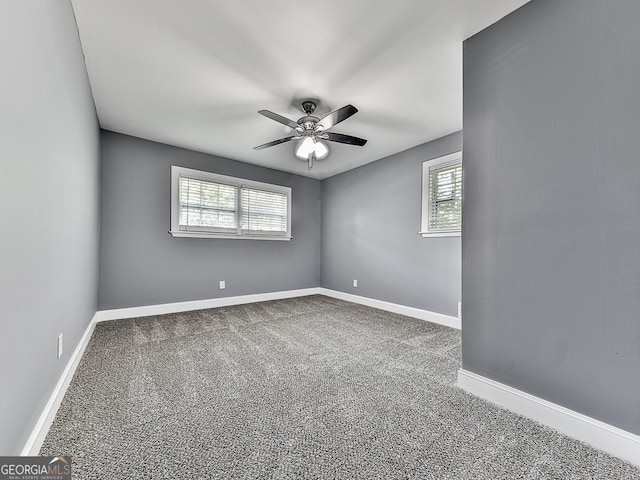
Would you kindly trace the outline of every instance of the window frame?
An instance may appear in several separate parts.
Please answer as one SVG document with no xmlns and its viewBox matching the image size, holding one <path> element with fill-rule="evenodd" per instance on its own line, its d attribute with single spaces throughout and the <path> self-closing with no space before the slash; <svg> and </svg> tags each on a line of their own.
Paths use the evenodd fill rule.
<svg viewBox="0 0 640 480">
<path fill-rule="evenodd" d="M 291 219 L 292 189 L 289 187 L 250 180 L 210 172 L 172 165 L 171 170 L 171 228 L 169 233 L 174 237 L 211 238 L 266 240 L 291 240 Z M 221 232 L 185 230 L 180 230 L 179 220 L 179 209 L 180 203 L 179 190 L 181 177 L 189 178 L 197 180 L 233 186 L 238 188 L 236 218 L 236 231 L 227 233 Z M 287 231 L 283 234 L 275 234 L 268 232 L 242 233 L 242 187 L 274 193 L 285 194 L 287 198 Z"/>
<path fill-rule="evenodd" d="M 446 237 L 461 236 L 462 220 L 459 228 L 435 229 L 430 227 L 431 206 L 432 198 L 430 186 L 430 170 L 447 164 L 452 165 L 460 164 L 462 167 L 463 161 L 462 150 L 429 160 L 423 162 L 422 171 L 422 197 L 421 206 L 422 210 L 421 227 L 420 235 L 424 238 L 435 237 Z"/>
</svg>

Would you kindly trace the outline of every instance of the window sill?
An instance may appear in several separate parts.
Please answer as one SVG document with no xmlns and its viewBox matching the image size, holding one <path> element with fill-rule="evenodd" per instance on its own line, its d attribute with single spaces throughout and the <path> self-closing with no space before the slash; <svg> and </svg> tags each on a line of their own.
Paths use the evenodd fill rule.
<svg viewBox="0 0 640 480">
<path fill-rule="evenodd" d="M 257 240 L 267 240 L 288 241 L 293 238 L 290 236 L 280 236 L 258 235 L 247 235 L 227 234 L 205 233 L 178 231 L 168 231 L 174 237 L 206 238 L 221 239 L 234 239 Z"/>
<path fill-rule="evenodd" d="M 461 231 L 455 231 L 451 232 L 419 232 L 420 234 L 423 238 L 440 237 L 457 237 L 461 236 Z"/>
</svg>

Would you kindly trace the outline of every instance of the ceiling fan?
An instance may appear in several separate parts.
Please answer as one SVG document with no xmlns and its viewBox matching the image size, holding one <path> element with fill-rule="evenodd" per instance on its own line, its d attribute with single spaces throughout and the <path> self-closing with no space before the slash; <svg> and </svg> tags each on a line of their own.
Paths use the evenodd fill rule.
<svg viewBox="0 0 640 480">
<path fill-rule="evenodd" d="M 352 116 L 359 111 L 352 105 L 347 105 L 332 112 L 321 118 L 312 115 L 316 109 L 316 102 L 306 99 L 302 104 L 302 109 L 305 115 L 296 122 L 268 110 L 259 110 L 259 114 L 292 128 L 295 134 L 254 147 L 255 150 L 259 150 L 294 140 L 299 141 L 295 153 L 297 157 L 308 162 L 308 170 L 312 168 L 315 160 L 326 158 L 329 152 L 328 148 L 324 141 L 328 141 L 359 146 L 364 146 L 368 140 L 348 135 L 326 131 L 330 128 Z"/>
</svg>

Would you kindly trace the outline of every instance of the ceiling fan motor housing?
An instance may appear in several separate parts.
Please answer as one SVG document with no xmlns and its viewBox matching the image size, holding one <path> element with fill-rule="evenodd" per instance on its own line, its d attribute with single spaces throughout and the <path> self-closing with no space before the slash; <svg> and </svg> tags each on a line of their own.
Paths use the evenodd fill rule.
<svg viewBox="0 0 640 480">
<path fill-rule="evenodd" d="M 313 130 L 315 126 L 319 120 L 319 118 L 311 115 L 307 115 L 307 116 L 302 117 L 296 122 L 303 127 L 304 127 L 305 131 L 309 130 Z"/>
</svg>

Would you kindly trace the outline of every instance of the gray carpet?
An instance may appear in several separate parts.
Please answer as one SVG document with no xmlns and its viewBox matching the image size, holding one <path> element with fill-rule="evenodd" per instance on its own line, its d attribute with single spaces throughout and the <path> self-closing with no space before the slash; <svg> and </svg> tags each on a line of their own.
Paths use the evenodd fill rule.
<svg viewBox="0 0 640 480">
<path fill-rule="evenodd" d="M 129 319 L 98 324 L 40 453 L 72 455 L 74 478 L 107 480 L 152 478 L 281 479 L 640 479 L 639 469 L 542 426 L 468 394 L 455 386 L 460 354 L 460 331 L 322 296 L 306 297 L 161 316 Z"/>
</svg>

